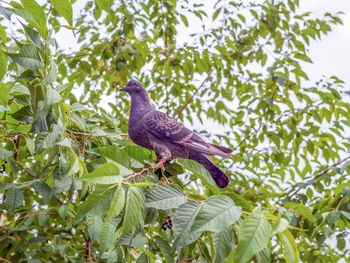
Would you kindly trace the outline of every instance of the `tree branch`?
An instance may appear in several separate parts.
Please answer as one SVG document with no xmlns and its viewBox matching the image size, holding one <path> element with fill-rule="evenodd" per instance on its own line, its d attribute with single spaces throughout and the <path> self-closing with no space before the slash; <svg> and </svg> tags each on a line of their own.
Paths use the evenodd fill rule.
<svg viewBox="0 0 350 263">
<path fill-rule="evenodd" d="M 181 116 L 183 111 L 188 105 L 192 100 L 193 98 L 204 85 L 205 83 L 210 77 L 214 69 L 215 68 L 211 68 L 208 73 L 207 77 L 205 78 L 201 84 L 194 92 L 191 97 L 187 100 L 185 104 L 180 111 L 177 116 L 176 119 L 179 119 Z"/>
<path fill-rule="evenodd" d="M 341 164 L 350 159 L 350 156 L 347 156 L 347 157 L 335 163 L 327 168 L 321 172 L 314 176 L 314 179 L 316 179 L 322 176 L 328 172 L 335 167 Z M 290 194 L 287 198 L 289 199 L 293 196 L 297 194 L 301 189 L 300 187 L 299 189 L 297 189 L 294 193 Z"/>
</svg>

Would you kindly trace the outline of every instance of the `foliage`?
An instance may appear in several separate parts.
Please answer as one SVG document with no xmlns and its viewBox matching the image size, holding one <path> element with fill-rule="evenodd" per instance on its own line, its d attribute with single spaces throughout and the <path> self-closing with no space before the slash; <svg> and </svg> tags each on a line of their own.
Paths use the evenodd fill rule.
<svg viewBox="0 0 350 263">
<path fill-rule="evenodd" d="M 0 257 L 11 262 L 156 262 L 246 262 L 252 260 L 260 262 L 334 262 L 342 258 L 349 260 L 349 242 L 346 238 L 350 220 L 349 143 L 350 109 L 349 98 L 350 92 L 344 89 L 343 82 L 333 75 L 311 84 L 301 65 L 311 61 L 307 52 L 309 44 L 331 30 L 331 26 L 342 23 L 339 16 L 327 13 L 323 18 L 313 18 L 309 13 L 299 14 L 297 0 L 255 1 L 218 1 L 210 11 L 202 4 L 172 0 L 124 1 L 98 0 L 87 2 L 78 19 L 73 21 L 74 0 L 50 0 L 41 5 L 34 0 L 21 0 L 20 3 L 0 1 L 0 104 L 1 216 Z M 220 125 L 221 134 L 207 136 L 215 143 L 232 147 L 234 161 L 213 159 L 230 177 L 231 182 L 227 189 L 219 190 L 204 167 L 188 160 L 176 160 L 166 164 L 166 171 L 154 170 L 155 154 L 130 142 L 126 136 L 129 98 L 116 92 L 130 78 L 138 78 L 144 83 L 155 106 L 189 125 L 195 121 L 209 132 L 212 127 L 204 125 L 209 121 Z M 79 41 L 79 50 L 73 53 L 60 49 L 57 33 L 63 30 L 72 30 Z M 203 25 L 203 31 L 191 35 L 188 43 L 182 43 L 179 32 L 197 24 Z M 117 103 L 106 105 L 104 96 L 116 96 Z M 78 89 L 84 90 L 82 97 L 76 97 L 71 91 Z M 171 184 L 161 183 L 166 175 Z"/>
</svg>

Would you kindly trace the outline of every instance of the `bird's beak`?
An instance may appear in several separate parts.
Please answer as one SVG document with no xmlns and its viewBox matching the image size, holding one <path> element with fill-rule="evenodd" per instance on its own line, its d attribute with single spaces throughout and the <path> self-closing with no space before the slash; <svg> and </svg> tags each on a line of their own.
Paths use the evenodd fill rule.
<svg viewBox="0 0 350 263">
<path fill-rule="evenodd" d="M 118 91 L 126 91 L 127 87 L 125 86 Z"/>
</svg>

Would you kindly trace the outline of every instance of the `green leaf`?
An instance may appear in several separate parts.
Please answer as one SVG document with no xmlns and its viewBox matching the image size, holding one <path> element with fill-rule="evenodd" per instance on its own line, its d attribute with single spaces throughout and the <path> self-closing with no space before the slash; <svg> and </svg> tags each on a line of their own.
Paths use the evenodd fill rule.
<svg viewBox="0 0 350 263">
<path fill-rule="evenodd" d="M 151 188 L 151 190 L 147 193 L 146 198 L 147 196 L 146 203 L 146 207 L 150 207 L 160 209 L 164 209 L 176 208 L 178 207 L 187 201 L 187 198 L 179 187 L 173 185 L 165 184 L 159 184 Z"/>
<path fill-rule="evenodd" d="M 119 148 L 121 147 L 113 146 L 108 146 L 106 147 L 99 147 L 92 149 L 91 153 L 92 152 L 94 152 L 99 154 L 124 166 L 128 168 L 130 168 L 130 160 L 126 154 Z"/>
<path fill-rule="evenodd" d="M 52 3 L 54 8 L 58 11 L 57 12 L 65 18 L 69 25 L 73 26 L 73 12 L 71 4 L 69 0 L 51 0 Z"/>
<path fill-rule="evenodd" d="M 102 226 L 100 236 L 98 240 L 99 246 L 99 252 L 101 255 L 105 251 L 112 247 L 117 237 L 116 233 L 116 229 L 114 225 L 107 223 L 109 222 L 105 222 Z"/>
<path fill-rule="evenodd" d="M 176 239 L 174 245 L 175 248 L 179 248 L 184 247 L 193 242 L 201 235 L 201 231 L 192 233 L 190 230 L 193 224 L 194 220 L 200 210 L 200 206 L 197 202 L 191 201 L 185 203 L 178 208 L 175 213 L 174 220 L 174 231 Z"/>
<path fill-rule="evenodd" d="M 159 236 L 156 236 L 155 239 L 159 248 L 160 248 L 161 252 L 166 260 L 166 262 L 171 263 L 175 262 L 174 259 L 175 258 L 174 253 L 171 248 L 168 242 Z"/>
<path fill-rule="evenodd" d="M 96 3 L 100 9 L 105 11 L 109 13 L 111 12 L 111 7 L 113 3 L 113 0 L 95 0 Z"/>
<path fill-rule="evenodd" d="M 44 46 L 42 42 L 41 43 L 40 35 L 36 30 L 29 26 L 23 25 L 22 25 L 26 34 L 26 38 L 30 41 L 37 47 L 43 51 L 44 51 Z"/>
<path fill-rule="evenodd" d="M 0 158 L 3 160 L 7 159 L 13 155 L 13 152 L 11 151 L 9 151 L 5 149 L 0 147 Z"/>
<path fill-rule="evenodd" d="M 46 183 L 39 181 L 35 181 L 34 184 L 34 186 L 38 193 L 43 197 L 45 205 L 46 204 L 52 199 L 53 194 L 51 190 L 51 186 L 50 188 Z"/>
<path fill-rule="evenodd" d="M 0 104 L 1 104 L 5 106 L 7 106 L 9 101 L 8 89 L 5 84 L 1 83 L 0 86 Z M 0 52 L 0 61 L 1 59 L 1 50 Z M 1 82 L 1 78 L 0 76 L 0 80 Z"/>
<path fill-rule="evenodd" d="M 92 243 L 99 238 L 101 231 L 101 227 L 103 223 L 101 216 L 88 215 L 86 218 L 86 221 L 88 225 L 88 231 L 91 242 Z"/>
<path fill-rule="evenodd" d="M 258 252 L 264 249 L 267 245 L 270 239 L 271 230 L 271 226 L 268 221 L 268 220 L 257 214 L 251 214 L 245 219 L 240 227 L 239 233 L 238 244 L 235 253 L 235 263 L 243 263 L 248 261 Z"/>
<path fill-rule="evenodd" d="M 35 70 L 39 69 L 44 66 L 37 51 L 35 46 L 32 44 L 26 44 L 22 46 L 19 53 L 6 53 L 14 62 L 25 68 L 27 68 L 31 70 Z"/>
<path fill-rule="evenodd" d="M 282 243 L 284 250 L 284 256 L 286 260 L 286 262 L 291 263 L 295 263 L 300 262 L 299 259 L 299 254 L 298 247 L 296 243 L 292 234 L 287 229 L 282 232 L 278 233 L 278 236 Z"/>
<path fill-rule="evenodd" d="M 303 204 L 302 203 L 286 202 L 284 205 L 287 209 L 294 208 L 293 211 L 298 213 L 312 222 L 315 222 L 315 219 L 313 215 L 309 209 Z"/>
<path fill-rule="evenodd" d="M 258 260 L 258 263 L 270 263 L 271 261 L 271 255 L 270 251 L 267 247 L 257 253 L 256 256 Z"/>
<path fill-rule="evenodd" d="M 111 202 L 110 208 L 108 212 L 108 215 L 106 219 L 108 221 L 117 216 L 118 216 L 124 207 L 125 201 L 125 192 L 122 184 L 119 184 L 117 189 L 114 194 L 113 198 Z"/>
<path fill-rule="evenodd" d="M 40 84 L 46 86 L 55 82 L 57 78 L 57 68 L 56 64 L 52 61 L 51 62 L 51 66 L 50 70 L 48 74 L 42 81 Z M 56 94 L 54 95 L 57 97 L 61 98 L 57 91 L 55 90 L 54 90 Z"/>
<path fill-rule="evenodd" d="M 8 42 L 6 40 L 6 32 L 3 26 L 0 25 L 0 40 L 4 43 Z M 1 78 L 0 80 L 1 82 Z"/>
<path fill-rule="evenodd" d="M 24 197 L 21 191 L 18 189 L 14 187 L 7 189 L 5 204 L 11 214 L 13 212 L 15 208 L 19 207 L 22 203 L 24 199 Z"/>
<path fill-rule="evenodd" d="M 34 18 L 38 23 L 41 27 L 42 26 L 46 27 L 46 16 L 44 12 L 44 8 L 39 5 L 36 1 L 32 0 L 21 0 L 22 3 L 25 10 L 29 12 Z"/>
<path fill-rule="evenodd" d="M 141 214 L 141 210 L 143 206 L 144 201 L 139 189 L 130 185 L 128 188 L 126 198 L 125 207 L 125 211 L 123 219 L 122 230 L 122 235 L 126 234 L 135 227 L 137 223 L 140 219 Z"/>
<path fill-rule="evenodd" d="M 0 49 L 0 83 L 1 81 L 5 75 L 6 74 L 7 64 L 7 57 Z"/>
<path fill-rule="evenodd" d="M 180 17 L 186 27 L 190 26 L 189 25 L 188 21 L 186 17 L 187 16 L 185 16 L 181 14 L 180 13 Z"/>
<path fill-rule="evenodd" d="M 219 232 L 215 232 L 212 234 L 215 251 L 215 262 L 219 263 L 224 262 L 232 250 L 233 249 L 234 239 L 233 232 L 231 226 L 227 226 L 223 231 Z"/>
<path fill-rule="evenodd" d="M 104 185 L 97 185 L 95 191 L 92 192 L 89 196 L 87 200 L 88 201 L 83 202 L 78 208 L 78 210 L 74 221 L 78 221 L 84 217 L 88 214 L 96 216 L 105 214 L 109 210 L 111 201 L 115 190 L 113 189 L 109 189 Z"/>
<path fill-rule="evenodd" d="M 306 62 L 313 63 L 311 59 L 306 55 L 301 53 L 297 53 L 293 56 L 296 58 L 302 60 Z"/>
<path fill-rule="evenodd" d="M 177 162 L 184 166 L 188 169 L 193 172 L 195 177 L 199 177 L 211 186 L 216 186 L 211 188 L 215 191 L 218 191 L 216 184 L 209 172 L 200 164 L 192 160 L 186 159 L 178 159 Z"/>
<path fill-rule="evenodd" d="M 91 183 L 108 184 L 115 184 L 121 182 L 123 179 L 123 177 L 119 175 L 119 168 L 116 164 L 112 163 L 105 163 L 97 168 L 92 172 L 84 176 L 79 178 L 78 180 L 81 180 L 86 181 Z"/>
<path fill-rule="evenodd" d="M 273 226 L 272 231 L 272 235 L 274 235 L 280 232 L 283 232 L 289 225 L 289 221 L 284 218 L 278 218 L 278 220 Z"/>
<path fill-rule="evenodd" d="M 230 197 L 238 207 L 239 205 L 243 210 L 248 212 L 251 211 L 251 206 L 250 202 L 245 199 L 240 195 L 237 194 L 233 192 L 223 192 L 223 195 L 226 195 Z"/>
<path fill-rule="evenodd" d="M 224 230 L 228 226 L 234 223 L 238 220 L 241 215 L 242 208 L 235 206 L 234 202 L 227 196 L 221 195 L 219 196 L 212 196 L 204 202 L 197 216 L 191 229 L 191 232 L 194 232 L 207 230 L 215 232 L 220 232 Z"/>
</svg>

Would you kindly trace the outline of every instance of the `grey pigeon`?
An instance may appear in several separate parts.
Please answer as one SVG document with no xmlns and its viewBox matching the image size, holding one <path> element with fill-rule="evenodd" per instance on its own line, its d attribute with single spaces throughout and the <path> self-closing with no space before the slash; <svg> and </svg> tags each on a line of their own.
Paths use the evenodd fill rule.
<svg viewBox="0 0 350 263">
<path fill-rule="evenodd" d="M 154 109 L 150 103 L 145 89 L 141 83 L 135 80 L 131 80 L 119 91 L 126 91 L 131 97 L 131 107 L 128 128 L 129 136 L 133 142 L 141 146 L 154 151 L 161 158 L 156 167 L 159 166 L 164 170 L 163 162 L 176 158 L 180 158 L 191 159 L 203 165 L 209 172 L 219 187 L 224 188 L 228 185 L 229 180 L 226 176 L 209 158 L 210 155 L 216 155 L 232 159 L 227 153 L 231 153 L 233 150 L 205 142 L 201 137 L 180 124 L 174 119 L 163 113 Z"/>
</svg>

